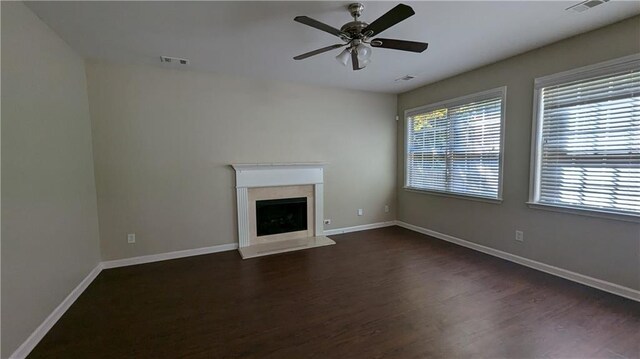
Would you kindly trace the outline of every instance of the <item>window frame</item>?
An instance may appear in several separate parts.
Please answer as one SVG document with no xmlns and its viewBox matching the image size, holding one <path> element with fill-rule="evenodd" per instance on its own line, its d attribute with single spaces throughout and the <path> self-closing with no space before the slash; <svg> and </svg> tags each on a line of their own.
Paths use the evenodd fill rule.
<svg viewBox="0 0 640 359">
<path fill-rule="evenodd" d="M 495 88 L 429 104 L 408 109 L 404 111 L 404 181 L 403 188 L 405 191 L 469 200 L 498 204 L 502 204 L 504 157 L 505 132 L 506 118 L 507 92 L 507 85 Z M 496 197 L 490 197 L 453 192 L 419 188 L 408 186 L 409 134 L 408 117 L 416 113 L 429 111 L 444 107 L 448 108 L 472 102 L 490 99 L 492 98 L 500 98 L 501 102 L 500 127 L 499 165 L 498 174 L 498 188 Z"/>
<path fill-rule="evenodd" d="M 586 216 L 636 222 L 640 222 L 640 215 L 635 214 L 588 207 L 557 204 L 543 203 L 538 201 L 539 196 L 542 140 L 542 127 L 543 103 L 541 95 L 543 88 L 610 74 L 640 68 L 640 54 L 633 54 L 619 58 L 536 78 L 534 82 L 532 130 L 531 135 L 530 171 L 529 186 L 529 194 L 527 205 L 531 208 L 547 210 Z"/>
</svg>

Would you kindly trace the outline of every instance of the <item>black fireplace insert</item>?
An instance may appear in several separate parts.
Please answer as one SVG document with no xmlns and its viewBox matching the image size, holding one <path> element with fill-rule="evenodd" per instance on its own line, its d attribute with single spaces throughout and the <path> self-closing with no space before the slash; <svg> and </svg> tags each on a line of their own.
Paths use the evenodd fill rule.
<svg viewBox="0 0 640 359">
<path fill-rule="evenodd" d="M 297 198 L 274 199 L 266 200 L 256 200 L 256 207 L 257 236 L 261 236 L 300 231 L 308 229 L 307 218 L 307 197 L 299 197 Z"/>
</svg>

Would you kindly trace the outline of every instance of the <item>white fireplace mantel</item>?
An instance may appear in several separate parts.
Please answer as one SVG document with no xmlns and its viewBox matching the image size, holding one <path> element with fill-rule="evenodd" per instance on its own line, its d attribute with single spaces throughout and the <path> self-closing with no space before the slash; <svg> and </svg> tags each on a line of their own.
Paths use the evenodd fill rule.
<svg viewBox="0 0 640 359">
<path fill-rule="evenodd" d="M 314 212 L 315 224 L 314 228 L 315 236 L 323 236 L 323 179 L 324 163 L 262 163 L 260 164 L 232 164 L 236 174 L 236 185 L 238 220 L 238 235 L 240 248 L 250 246 L 249 221 L 249 207 L 248 188 L 306 185 L 314 185 Z"/>
<path fill-rule="evenodd" d="M 324 163 L 270 163 L 268 164 L 233 164 L 232 166 L 236 172 L 236 188 L 243 187 L 258 187 L 281 186 L 313 184 L 323 184 L 323 175 Z"/>
</svg>

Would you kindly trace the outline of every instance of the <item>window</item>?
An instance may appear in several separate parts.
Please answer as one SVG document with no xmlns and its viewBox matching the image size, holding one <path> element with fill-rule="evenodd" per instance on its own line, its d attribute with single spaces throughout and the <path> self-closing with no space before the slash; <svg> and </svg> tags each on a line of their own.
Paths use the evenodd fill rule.
<svg viewBox="0 0 640 359">
<path fill-rule="evenodd" d="M 530 202 L 534 204 L 634 216 L 640 216 L 640 56 L 633 56 L 569 72 L 536 79 L 534 104 L 535 108 L 532 171 L 533 176 L 530 197 Z"/>
<path fill-rule="evenodd" d="M 504 119 L 504 104 L 506 93 L 506 87 L 501 88 L 414 109 L 405 112 L 406 126 L 406 179 L 405 188 L 410 189 L 497 200 L 501 198 L 502 146 Z"/>
</svg>

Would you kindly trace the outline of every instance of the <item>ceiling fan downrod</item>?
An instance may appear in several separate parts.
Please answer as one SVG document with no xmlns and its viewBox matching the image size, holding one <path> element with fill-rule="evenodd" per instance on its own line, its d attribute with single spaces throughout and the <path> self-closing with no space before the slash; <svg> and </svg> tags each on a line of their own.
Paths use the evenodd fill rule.
<svg viewBox="0 0 640 359">
<path fill-rule="evenodd" d="M 364 5 L 361 3 L 352 3 L 348 5 L 348 9 L 351 14 L 352 17 L 357 21 L 357 20 L 361 15 L 364 9 Z"/>
</svg>

